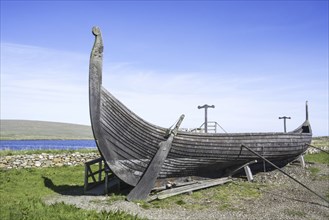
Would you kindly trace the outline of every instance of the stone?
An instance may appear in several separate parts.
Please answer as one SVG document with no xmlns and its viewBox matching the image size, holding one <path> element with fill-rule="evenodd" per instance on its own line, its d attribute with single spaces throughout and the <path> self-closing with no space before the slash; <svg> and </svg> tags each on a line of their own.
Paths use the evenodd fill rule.
<svg viewBox="0 0 329 220">
<path fill-rule="evenodd" d="M 55 158 L 52 160 L 56 163 L 58 163 L 62 161 L 61 158 Z"/>
<path fill-rule="evenodd" d="M 34 164 L 36 167 L 40 167 L 41 166 L 41 162 L 39 161 L 35 161 L 35 164 Z"/>
</svg>

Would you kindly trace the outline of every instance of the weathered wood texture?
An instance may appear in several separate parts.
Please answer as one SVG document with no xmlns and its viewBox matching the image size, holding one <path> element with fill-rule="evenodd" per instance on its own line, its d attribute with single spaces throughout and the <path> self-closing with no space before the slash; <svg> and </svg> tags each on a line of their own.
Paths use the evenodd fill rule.
<svg viewBox="0 0 329 220">
<path fill-rule="evenodd" d="M 160 192 L 147 198 L 147 201 L 152 201 L 156 199 L 160 199 L 159 200 L 163 199 L 177 195 L 194 191 L 207 188 L 214 186 L 220 185 L 232 181 L 230 178 L 219 178 L 219 179 L 200 181 L 196 182 L 192 184 L 179 187 L 166 190 Z"/>
<path fill-rule="evenodd" d="M 233 169 L 258 158 L 249 152 L 241 150 L 241 144 L 246 145 L 275 164 L 282 166 L 296 158 L 306 150 L 311 141 L 312 135 L 309 123 L 307 119 L 299 128 L 292 132 L 285 133 L 281 132 L 275 133 L 240 133 L 234 134 L 192 133 L 179 131 L 173 140 L 171 148 L 161 168 L 158 178 L 194 176 L 217 178 L 223 176 L 226 169 Z M 127 183 L 133 186 L 137 185 L 152 159 L 156 154 L 159 148 L 159 143 L 166 140 L 167 129 L 150 124 L 135 114 L 126 107 L 110 93 L 106 89 L 101 87 L 101 58 L 102 46 L 100 38 L 100 32 L 97 28 L 94 47 L 92 51 L 90 65 L 90 108 L 92 125 L 96 142 L 99 150 L 111 169 L 118 178 Z"/>
<path fill-rule="evenodd" d="M 183 115 L 182 115 L 177 123 L 175 127 L 170 133 L 168 139 L 165 141 L 160 142 L 159 147 L 157 152 L 153 158 L 150 162 L 146 170 L 138 183 L 134 188 L 129 194 L 127 198 L 129 201 L 136 200 L 142 200 L 146 199 L 149 194 L 154 186 L 164 162 L 171 148 L 173 140 L 178 131 L 178 127 L 179 128 L 182 121 L 185 116 Z"/>
</svg>

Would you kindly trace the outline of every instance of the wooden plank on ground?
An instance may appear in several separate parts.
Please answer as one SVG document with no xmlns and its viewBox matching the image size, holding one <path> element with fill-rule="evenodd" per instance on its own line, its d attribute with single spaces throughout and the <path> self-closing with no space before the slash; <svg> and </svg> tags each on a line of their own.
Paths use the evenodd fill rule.
<svg viewBox="0 0 329 220">
<path fill-rule="evenodd" d="M 174 183 L 174 185 L 173 186 L 169 188 L 168 186 L 168 188 L 165 186 L 156 187 L 151 190 L 157 192 L 157 191 L 161 191 L 169 189 L 183 186 L 190 185 L 200 182 L 198 181 L 190 181 L 188 182 L 184 182 Z"/>
<path fill-rule="evenodd" d="M 226 178 L 222 178 L 211 180 L 207 180 L 196 182 L 195 184 L 184 186 L 166 190 L 160 192 L 155 195 L 148 197 L 147 201 L 152 201 L 156 199 L 160 199 L 159 200 L 184 193 L 185 193 L 202 189 L 207 188 L 218 185 L 226 183 L 232 181 L 230 178 L 224 177 Z"/>
</svg>

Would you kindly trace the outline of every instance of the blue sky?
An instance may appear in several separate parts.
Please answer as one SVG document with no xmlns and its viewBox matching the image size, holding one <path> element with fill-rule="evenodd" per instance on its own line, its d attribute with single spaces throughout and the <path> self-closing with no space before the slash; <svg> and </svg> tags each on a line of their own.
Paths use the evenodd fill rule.
<svg viewBox="0 0 329 220">
<path fill-rule="evenodd" d="M 89 124 L 88 99 L 88 65 L 91 48 L 94 40 L 90 30 L 95 24 L 101 28 L 105 46 L 104 56 L 103 85 L 132 110 L 149 122 L 165 127 L 171 126 L 183 112 L 186 116 L 182 126 L 191 128 L 200 126 L 203 121 L 203 111 L 197 109 L 197 105 L 212 104 L 217 108 L 209 110 L 209 120 L 216 121 L 229 132 L 240 132 L 283 131 L 283 122 L 277 118 L 284 115 L 293 117 L 287 123 L 288 131 L 296 128 L 305 119 L 304 102 L 309 100 L 310 118 L 315 136 L 328 135 L 328 40 L 328 1 L 134 1 L 1 1 L 1 119 L 24 119 Z"/>
</svg>

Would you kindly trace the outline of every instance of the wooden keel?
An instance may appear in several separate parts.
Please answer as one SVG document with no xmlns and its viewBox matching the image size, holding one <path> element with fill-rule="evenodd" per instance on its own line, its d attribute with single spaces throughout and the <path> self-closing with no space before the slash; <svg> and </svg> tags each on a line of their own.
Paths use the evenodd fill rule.
<svg viewBox="0 0 329 220">
<path fill-rule="evenodd" d="M 185 116 L 183 114 L 179 119 L 175 127 L 170 133 L 168 139 L 159 143 L 159 148 L 157 152 L 153 158 L 150 162 L 146 170 L 138 183 L 128 195 L 127 198 L 128 201 L 139 200 L 145 200 L 151 191 L 155 184 L 155 182 L 161 170 L 163 164 L 171 148 L 173 139 L 176 134 L 181 123 Z"/>
</svg>

